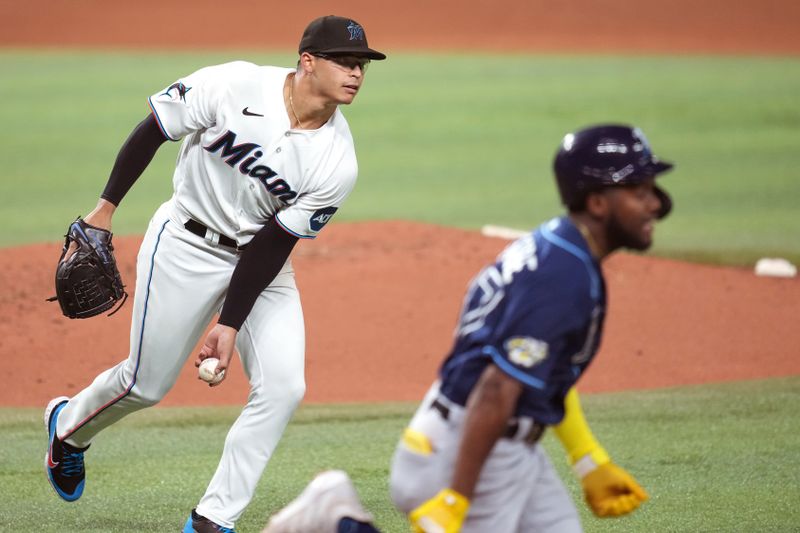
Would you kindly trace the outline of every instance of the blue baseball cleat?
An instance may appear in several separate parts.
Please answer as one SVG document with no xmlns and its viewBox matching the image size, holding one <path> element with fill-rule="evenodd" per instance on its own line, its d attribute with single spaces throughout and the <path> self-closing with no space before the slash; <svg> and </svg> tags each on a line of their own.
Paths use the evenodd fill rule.
<svg viewBox="0 0 800 533">
<path fill-rule="evenodd" d="M 85 480 L 84 452 L 87 448 L 79 449 L 61 442 L 56 435 L 56 424 L 59 413 L 70 399 L 62 396 L 51 400 L 46 409 L 44 415 L 45 428 L 48 433 L 48 449 L 45 456 L 45 468 L 50 484 L 56 492 L 63 500 L 71 502 L 80 498 L 83 492 Z"/>
<path fill-rule="evenodd" d="M 200 515 L 193 509 L 183 529 L 183 533 L 235 533 L 234 529 L 221 526 Z"/>
</svg>

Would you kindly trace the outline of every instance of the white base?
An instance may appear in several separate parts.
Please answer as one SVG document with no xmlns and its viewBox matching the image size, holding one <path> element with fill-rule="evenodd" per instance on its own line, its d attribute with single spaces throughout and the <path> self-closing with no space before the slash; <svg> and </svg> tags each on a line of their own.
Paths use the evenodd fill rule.
<svg viewBox="0 0 800 533">
<path fill-rule="evenodd" d="M 755 274 L 759 276 L 781 277 L 790 278 L 797 276 L 797 267 L 786 260 L 782 258 L 760 258 L 755 265 Z"/>
</svg>

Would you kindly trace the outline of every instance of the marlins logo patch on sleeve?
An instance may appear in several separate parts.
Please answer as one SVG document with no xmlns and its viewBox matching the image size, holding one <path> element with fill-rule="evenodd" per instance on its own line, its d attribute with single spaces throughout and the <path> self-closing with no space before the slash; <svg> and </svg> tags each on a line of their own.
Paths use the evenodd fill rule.
<svg viewBox="0 0 800 533">
<path fill-rule="evenodd" d="M 512 337 L 503 344 L 511 362 L 525 368 L 530 368 L 547 358 L 548 348 L 548 343 L 529 337 Z"/>
<path fill-rule="evenodd" d="M 316 232 L 320 231 L 324 226 L 332 217 L 338 208 L 334 207 L 329 207 L 321 209 L 314 212 L 311 217 L 309 221 L 310 229 Z"/>
<path fill-rule="evenodd" d="M 166 89 L 166 91 L 159 96 L 166 96 L 173 101 L 181 101 L 186 103 L 186 95 L 191 89 L 191 87 L 187 87 L 183 82 L 176 82 Z"/>
</svg>

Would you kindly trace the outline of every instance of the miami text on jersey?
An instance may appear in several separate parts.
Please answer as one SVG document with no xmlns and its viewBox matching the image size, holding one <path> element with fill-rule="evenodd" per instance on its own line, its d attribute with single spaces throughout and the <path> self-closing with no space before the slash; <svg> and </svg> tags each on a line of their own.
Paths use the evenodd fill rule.
<svg viewBox="0 0 800 533">
<path fill-rule="evenodd" d="M 220 157 L 231 167 L 238 165 L 238 170 L 243 174 L 258 180 L 264 185 L 269 193 L 285 202 L 289 201 L 298 195 L 283 179 L 276 178 L 277 173 L 264 164 L 254 165 L 263 154 L 262 150 L 258 150 L 261 146 L 255 143 L 247 143 L 235 144 L 237 134 L 231 130 L 227 130 L 217 139 L 203 148 L 210 153 L 215 153 L 221 150 Z"/>
</svg>

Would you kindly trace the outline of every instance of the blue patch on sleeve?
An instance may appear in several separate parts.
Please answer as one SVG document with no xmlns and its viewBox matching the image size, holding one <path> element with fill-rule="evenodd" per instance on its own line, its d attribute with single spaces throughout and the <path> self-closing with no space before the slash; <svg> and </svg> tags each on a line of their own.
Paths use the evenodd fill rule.
<svg viewBox="0 0 800 533">
<path fill-rule="evenodd" d="M 310 229 L 316 232 L 320 231 L 324 226 L 332 217 L 338 208 L 334 207 L 329 207 L 321 209 L 314 212 L 311 217 L 309 221 Z"/>
</svg>

